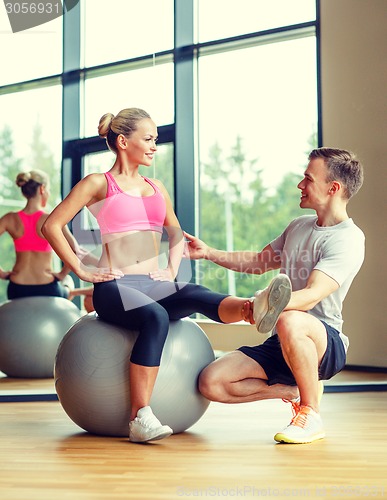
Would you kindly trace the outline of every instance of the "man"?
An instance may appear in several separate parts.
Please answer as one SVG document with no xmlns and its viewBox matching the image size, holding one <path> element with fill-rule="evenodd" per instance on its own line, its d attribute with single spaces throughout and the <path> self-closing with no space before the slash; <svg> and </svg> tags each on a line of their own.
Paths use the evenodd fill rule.
<svg viewBox="0 0 387 500">
<path fill-rule="evenodd" d="M 292 221 L 284 232 L 258 253 L 246 251 L 227 252 L 213 248 L 187 233 L 189 254 L 192 259 L 204 258 L 228 269 L 257 274 L 276 269 L 281 273 L 266 290 L 256 293 L 251 312 L 259 331 L 268 331 L 261 324 L 268 320 L 275 328 L 271 337 L 256 347 L 244 346 L 218 359 L 203 370 L 199 380 L 200 391 L 207 399 L 227 403 L 248 402 L 279 397 L 292 403 L 295 415 L 288 426 L 274 436 L 275 441 L 287 443 L 308 443 L 324 437 L 325 433 L 319 411 L 319 402 L 323 389 L 322 380 L 331 378 L 344 367 L 349 341 L 342 331 L 342 304 L 350 286 L 364 259 L 364 235 L 347 214 L 347 202 L 361 187 L 363 180 L 363 168 L 352 152 L 330 148 L 318 148 L 310 153 L 308 166 L 298 187 L 301 191 L 300 207 L 314 210 L 316 215 L 304 215 Z M 291 292 L 286 280 L 286 275 L 291 283 Z"/>
</svg>

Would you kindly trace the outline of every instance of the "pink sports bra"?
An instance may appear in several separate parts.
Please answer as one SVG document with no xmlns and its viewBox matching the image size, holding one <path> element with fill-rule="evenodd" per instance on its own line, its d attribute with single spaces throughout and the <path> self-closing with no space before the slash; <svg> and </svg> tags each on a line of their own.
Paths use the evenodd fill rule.
<svg viewBox="0 0 387 500">
<path fill-rule="evenodd" d="M 31 214 L 28 214 L 23 211 L 16 212 L 23 223 L 24 229 L 24 233 L 20 238 L 14 239 L 15 252 L 25 252 L 29 251 L 38 252 L 51 252 L 52 248 L 46 239 L 37 234 L 36 227 L 39 219 L 45 213 L 42 211 L 38 211 Z"/>
<path fill-rule="evenodd" d="M 155 231 L 162 233 L 164 222 L 166 215 L 166 205 L 164 197 L 158 187 L 147 178 L 143 177 L 154 189 L 154 194 L 149 196 L 133 196 L 123 191 L 116 183 L 111 173 L 106 172 L 105 176 L 108 184 L 106 197 L 99 212 L 95 215 L 102 235 L 107 234 L 131 231 L 144 231 L 148 230 Z"/>
</svg>

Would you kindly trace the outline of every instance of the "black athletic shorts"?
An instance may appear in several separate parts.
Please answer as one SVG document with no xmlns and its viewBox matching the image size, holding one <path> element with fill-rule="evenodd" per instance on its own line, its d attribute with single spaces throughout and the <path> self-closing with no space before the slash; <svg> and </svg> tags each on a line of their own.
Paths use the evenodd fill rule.
<svg viewBox="0 0 387 500">
<path fill-rule="evenodd" d="M 278 383 L 288 385 L 297 385 L 293 375 L 283 356 L 278 336 L 279 335 L 275 334 L 267 339 L 265 342 L 257 346 L 243 346 L 238 349 L 243 353 L 257 362 L 264 370 L 268 378 L 268 385 L 272 385 Z M 346 352 L 342 341 L 337 330 L 323 322 L 327 332 L 327 348 L 319 367 L 319 380 L 328 380 L 344 368 L 346 361 Z"/>
</svg>

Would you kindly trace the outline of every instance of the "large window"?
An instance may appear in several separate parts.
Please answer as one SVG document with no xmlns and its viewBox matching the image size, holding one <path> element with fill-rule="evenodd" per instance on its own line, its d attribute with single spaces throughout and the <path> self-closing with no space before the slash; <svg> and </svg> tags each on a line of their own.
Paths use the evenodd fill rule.
<svg viewBox="0 0 387 500">
<path fill-rule="evenodd" d="M 0 44 L 1 48 L 0 53 L 0 86 L 11 84 L 18 82 L 23 82 L 49 76 L 60 74 L 62 70 L 62 18 L 58 18 L 47 23 L 28 30 L 15 33 L 12 33 L 9 21 L 4 10 L 4 4 L 0 8 Z M 0 119 L 4 121 L 4 114 Z"/>
<path fill-rule="evenodd" d="M 0 96 L 1 121 L 0 134 L 0 217 L 8 212 L 21 210 L 26 204 L 26 200 L 15 183 L 17 173 L 39 169 L 48 173 L 50 180 L 50 191 L 49 208 L 54 208 L 60 199 L 61 185 L 60 181 L 61 163 L 61 115 L 62 89 L 60 85 L 11 93 Z M 11 270 L 15 260 L 12 240 L 7 234 L 3 234 L 0 239 L 0 266 L 6 270 Z M 0 279 L 0 302 L 5 299 L 6 282 Z"/>
<path fill-rule="evenodd" d="M 83 12 L 82 23 L 83 59 L 85 67 L 89 67 L 124 60 L 173 49 L 173 12 L 174 4 L 173 0 L 149 0 L 142 2 L 135 0 L 82 0 Z M 135 98 L 129 94 L 127 98 Z"/>
<path fill-rule="evenodd" d="M 199 42 L 203 42 L 237 36 L 248 33 L 259 32 L 312 21 L 316 20 L 316 8 L 314 0 L 243 0 L 232 2 L 226 2 L 222 0 L 198 0 L 198 20 L 197 27 Z"/>
<path fill-rule="evenodd" d="M 307 152 L 318 143 L 318 55 L 316 34 L 318 23 L 315 0 L 241 0 L 235 2 L 216 0 L 150 0 L 144 3 L 132 0 L 81 0 L 63 17 L 23 32 L 12 34 L 7 16 L 0 16 L 0 36 L 3 49 L 0 53 L 0 196 L 2 213 L 20 208 L 24 201 L 14 184 L 17 171 L 38 168 L 49 171 L 52 185 L 51 206 L 88 172 L 108 170 L 114 158 L 97 135 L 98 119 L 106 112 L 116 113 L 126 107 L 141 107 L 149 112 L 159 128 L 159 151 L 150 175 L 160 178 L 168 188 L 184 230 L 199 235 L 210 244 L 226 249 L 258 249 L 279 233 L 290 219 L 299 213 L 296 184 L 304 169 Z M 257 287 L 265 284 L 267 279 L 229 273 L 209 263 L 194 263 L 195 279 L 219 291 L 248 295 Z M 12 266 L 14 256 L 12 242 L 3 235 L 0 239 L 0 265 L 4 268 Z M 81 239 L 86 235 L 88 222 L 75 226 Z M 0 290 L 0 300 L 4 299 L 4 281 Z"/>
<path fill-rule="evenodd" d="M 3 140 L 3 148 L 8 145 L 7 161 L 16 163 L 19 170 L 32 170 L 38 168 L 48 172 L 52 181 L 51 191 L 53 195 L 50 201 L 55 205 L 58 201 L 60 194 L 61 145 L 62 138 L 61 129 L 61 121 L 62 89 L 61 84 L 47 87 L 39 87 L 35 89 L 0 95 L 1 123 L 0 133 Z M 1 171 L 7 177 L 15 175 L 15 171 L 10 172 L 8 168 Z M 0 154 L 6 154 L 3 149 Z M 1 192 L 2 197 L 7 193 Z M 14 182 L 13 176 L 10 181 Z"/>
<path fill-rule="evenodd" d="M 304 170 L 307 152 L 316 141 L 317 115 L 316 48 L 314 35 L 299 38 L 261 45 L 258 37 L 256 46 L 210 55 L 203 55 L 199 60 L 199 105 L 200 211 L 200 236 L 212 246 L 229 250 L 259 250 L 281 232 L 290 218 L 299 214 L 297 184 Z M 254 288 L 265 286 L 271 275 L 259 278 L 226 271 L 205 261 L 198 263 L 197 279 L 211 288 L 247 297 Z"/>
<path fill-rule="evenodd" d="M 138 107 L 147 110 L 158 125 L 173 123 L 174 117 L 173 97 L 174 97 L 173 62 L 155 65 L 152 60 L 148 65 L 140 69 L 129 69 L 125 71 L 104 76 L 86 78 L 84 90 L 84 99 L 85 105 L 84 109 L 85 137 L 95 136 L 100 116 L 108 112 L 115 114 L 127 107 Z"/>
<path fill-rule="evenodd" d="M 51 184 L 51 197 L 49 201 L 51 207 L 55 206 L 60 198 L 61 147 L 62 139 L 62 88 L 59 76 L 62 70 L 62 18 L 57 18 L 46 24 L 21 32 L 13 33 L 3 5 L 0 10 L 0 142 L 0 217 L 8 212 L 20 210 L 27 204 L 15 182 L 18 172 L 39 169 L 46 171 L 49 175 Z M 13 244 L 8 234 L 2 234 L 0 241 L 0 266 L 6 270 L 12 269 L 15 260 Z M 6 282 L 0 279 L 0 303 L 6 298 Z"/>
<path fill-rule="evenodd" d="M 80 122 L 85 126 L 80 131 L 82 137 L 95 136 L 99 119 L 106 112 L 118 113 L 122 109 L 129 107 L 139 107 L 147 110 L 158 125 L 173 123 L 174 117 L 174 89 L 172 56 L 165 58 L 162 54 L 167 51 L 172 54 L 174 41 L 173 16 L 174 0 L 151 0 L 143 3 L 130 0 L 115 0 L 109 3 L 104 0 L 86 0 L 82 2 L 81 23 L 81 63 L 86 69 L 82 89 L 84 106 L 81 110 Z"/>
</svg>

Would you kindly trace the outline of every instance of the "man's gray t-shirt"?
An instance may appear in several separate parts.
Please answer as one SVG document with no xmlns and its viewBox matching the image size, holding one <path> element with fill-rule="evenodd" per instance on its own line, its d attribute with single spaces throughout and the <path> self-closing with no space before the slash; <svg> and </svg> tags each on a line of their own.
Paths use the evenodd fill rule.
<svg viewBox="0 0 387 500">
<path fill-rule="evenodd" d="M 313 215 L 306 215 L 298 218 L 291 222 L 282 234 L 270 243 L 273 250 L 281 256 L 281 272 L 287 274 L 291 281 L 293 290 L 295 291 L 305 288 L 310 274 L 314 269 L 323 272 L 337 282 L 339 286 L 337 290 L 324 299 L 308 312 L 339 331 L 346 348 L 348 347 L 348 338 L 342 334 L 342 309 L 343 301 L 354 278 L 358 272 L 364 260 L 365 246 L 365 238 L 363 233 L 350 218 L 334 226 L 322 227 L 317 225 L 317 217 Z"/>
</svg>

